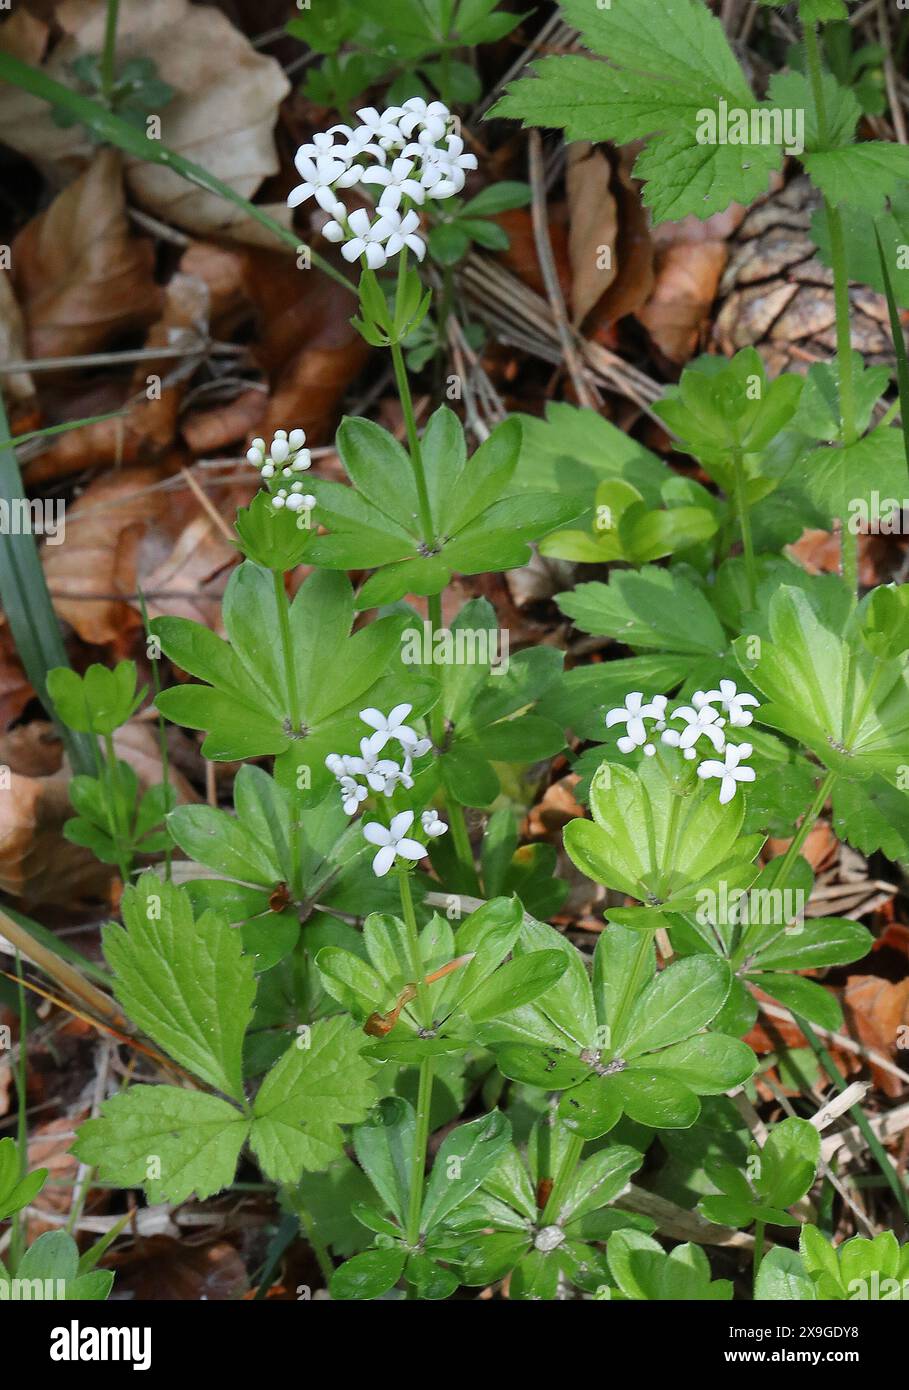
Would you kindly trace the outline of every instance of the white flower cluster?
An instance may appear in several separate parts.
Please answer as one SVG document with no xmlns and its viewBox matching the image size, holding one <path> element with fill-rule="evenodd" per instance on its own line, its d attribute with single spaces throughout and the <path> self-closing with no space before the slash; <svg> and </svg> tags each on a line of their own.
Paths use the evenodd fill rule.
<svg viewBox="0 0 909 1390">
<path fill-rule="evenodd" d="M 432 746 L 430 738 L 421 737 L 405 722 L 412 710 L 411 704 L 398 704 L 386 715 L 374 707 L 360 711 L 360 718 L 374 733 L 361 739 L 359 755 L 328 754 L 325 764 L 338 781 L 345 813 L 353 817 L 370 792 L 390 796 L 399 785 L 408 790 L 413 787 L 413 761 L 428 752 Z M 387 874 L 398 857 L 412 863 L 425 857 L 426 847 L 418 841 L 407 837 L 414 820 L 414 812 L 408 810 L 397 813 L 387 827 L 378 822 L 364 823 L 363 834 L 368 842 L 379 848 L 373 860 L 373 871 L 380 877 Z M 448 828 L 434 809 L 421 812 L 421 827 L 427 837 L 434 838 L 444 834 Z M 403 757 L 401 761 L 379 756 L 392 739 L 398 743 Z"/>
<path fill-rule="evenodd" d="M 304 430 L 297 428 L 289 431 L 278 429 L 268 449 L 263 438 L 254 439 L 246 455 L 248 462 L 259 469 L 261 478 L 269 485 L 276 476 L 290 480 L 311 467 L 312 461 L 310 450 L 305 448 L 306 436 Z M 270 496 L 274 508 L 297 512 L 310 511 L 317 504 L 314 496 L 304 493 L 302 481 L 293 481 L 288 488 L 280 488 Z"/>
<path fill-rule="evenodd" d="M 422 261 L 426 247 L 419 233 L 420 217 L 412 208 L 400 208 L 403 200 L 422 206 L 426 199 L 443 200 L 462 191 L 468 170 L 477 169 L 476 155 L 465 153 L 464 140 L 449 132 L 451 113 L 444 103 L 416 97 L 382 111 L 370 106 L 357 111 L 358 125 L 337 124 L 298 149 L 294 163 L 303 182 L 290 191 L 287 202 L 291 209 L 312 198 L 331 216 L 322 232 L 329 241 L 342 244 L 341 255 L 351 263 L 363 257 L 370 269 L 379 269 L 407 246 Z M 338 194 L 358 184 L 382 188 L 374 218 L 361 207 L 350 213 Z"/>
<path fill-rule="evenodd" d="M 646 756 L 653 756 L 657 749 L 650 736 L 657 732 L 664 744 L 680 749 L 686 759 L 693 760 L 698 756 L 697 745 L 701 738 L 706 738 L 715 752 L 724 754 L 723 762 L 708 758 L 699 764 L 697 771 L 701 779 L 719 778 L 721 782 L 719 801 L 726 805 L 734 796 L 738 783 L 755 781 L 755 769 L 741 764 L 753 751 L 751 743 L 734 744 L 727 742 L 725 727 L 745 728 L 753 721 L 753 713 L 749 707 L 759 707 L 758 699 L 746 692 L 738 692 L 735 681 L 722 679 L 717 690 L 694 692 L 691 706 L 681 706 L 667 716 L 667 696 L 655 696 L 646 701 L 642 691 L 626 694 L 624 705 L 610 710 L 606 715 L 607 729 L 624 723 L 626 732 L 616 740 L 619 750 L 627 754 L 640 747 Z M 683 720 L 683 729 L 668 727 L 668 720 Z M 649 731 L 645 721 L 653 721 Z"/>
</svg>

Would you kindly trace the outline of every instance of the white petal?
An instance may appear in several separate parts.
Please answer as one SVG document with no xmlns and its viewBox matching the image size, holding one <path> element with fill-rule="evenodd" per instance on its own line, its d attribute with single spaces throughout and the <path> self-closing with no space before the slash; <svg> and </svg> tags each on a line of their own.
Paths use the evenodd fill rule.
<svg viewBox="0 0 909 1390">
<path fill-rule="evenodd" d="M 395 840 L 399 840 L 410 828 L 414 819 L 414 813 L 410 810 L 405 810 L 394 816 L 390 825 L 390 831 L 391 837 Z"/>
<path fill-rule="evenodd" d="M 388 716 L 388 725 L 392 728 L 397 729 L 410 714 L 413 708 L 412 704 L 408 703 L 401 703 L 392 708 Z"/>
<path fill-rule="evenodd" d="M 416 841 L 408 839 L 402 839 L 396 843 L 396 854 L 400 857 L 413 861 L 418 861 L 426 856 L 426 847 Z"/>
<path fill-rule="evenodd" d="M 389 830 L 378 822 L 369 822 L 364 824 L 362 828 L 364 837 L 369 843 L 380 846 L 390 846 L 391 840 L 391 836 Z"/>
<path fill-rule="evenodd" d="M 393 847 L 389 845 L 379 849 L 373 860 L 372 866 L 374 874 L 378 877 L 383 877 L 388 873 L 394 863 L 395 857 L 395 851 Z"/>
<path fill-rule="evenodd" d="M 367 245 L 365 254 L 368 267 L 373 270 L 381 268 L 387 263 L 388 256 L 384 248 L 373 241 Z"/>
<path fill-rule="evenodd" d="M 353 263 L 367 250 L 367 243 L 361 238 L 357 237 L 348 242 L 342 247 L 341 254 L 347 261 Z"/>
</svg>

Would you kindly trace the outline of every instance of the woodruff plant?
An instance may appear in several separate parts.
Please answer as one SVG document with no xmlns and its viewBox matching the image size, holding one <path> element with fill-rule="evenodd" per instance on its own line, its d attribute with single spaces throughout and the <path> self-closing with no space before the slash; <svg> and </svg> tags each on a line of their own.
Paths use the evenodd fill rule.
<svg viewBox="0 0 909 1390">
<path fill-rule="evenodd" d="M 60 718 L 106 742 L 96 784 L 73 789 L 78 818 L 68 833 L 119 865 L 123 880 L 160 845 L 158 821 L 186 857 L 131 881 L 103 942 L 114 994 L 158 1071 L 114 1094 L 80 1130 L 74 1151 L 106 1184 L 143 1187 L 152 1201 L 180 1202 L 231 1186 L 239 1164 L 254 1165 L 300 1222 L 335 1299 L 437 1298 L 500 1281 L 514 1299 L 732 1299 L 732 1257 L 709 1258 L 711 1224 L 753 1230 L 755 1298 L 902 1298 L 906 1256 L 892 1234 L 831 1244 L 827 1190 L 818 1198 L 819 1135 L 810 1113 L 767 1124 L 753 1141 L 730 1095 L 756 1101 L 756 1057 L 744 1040 L 766 995 L 792 1014 L 838 1088 L 843 1084 L 816 1034 L 840 1027 L 837 998 L 804 974 L 859 960 L 871 945 L 867 929 L 843 918 L 804 918 L 812 874 L 800 851 L 828 801 L 838 835 L 862 851 L 909 857 L 909 585 L 858 593 L 855 532 L 842 523 L 843 576 L 810 576 L 781 551 L 808 524 L 846 522 L 853 501 L 901 486 L 899 435 L 874 414 L 887 380 L 851 352 L 848 330 L 849 218 L 876 216 L 907 172 L 904 148 L 852 141 L 859 111 L 852 93 L 821 69 L 816 22 L 844 17 L 840 0 L 801 0 L 807 70 L 773 77 L 767 102 L 753 95 L 716 19 L 700 0 L 564 0 L 563 12 L 606 63 L 579 56 L 549 58 L 511 88 L 495 114 L 565 129 L 570 138 L 646 141 L 636 167 L 654 217 L 706 216 L 764 192 L 783 145 L 759 138 L 781 104 L 804 112 L 803 164 L 825 199 L 816 230 L 837 286 L 838 361 L 770 382 L 756 352 L 695 361 L 656 409 L 715 489 L 683 479 L 592 413 L 561 405 L 548 422 L 506 418 L 470 456 L 461 422 L 443 407 L 419 430 L 403 349 L 433 299 L 418 267 L 434 220 L 477 165 L 441 102 L 417 95 L 334 126 L 300 149 L 292 206 L 312 199 L 330 218 L 324 233 L 359 270 L 357 327 L 369 343 L 391 353 L 407 446 L 372 421 L 345 419 L 336 438 L 347 484 L 313 477 L 304 434 L 292 422 L 247 453 L 264 485 L 235 523 L 242 559 L 223 597 L 224 639 L 184 618 L 157 618 L 151 642 L 185 676 L 156 699 L 167 720 L 203 732 L 206 758 L 239 763 L 232 813 L 149 794 L 135 817 L 110 736 L 135 708 L 134 670 L 49 681 Z M 618 641 L 632 654 L 567 672 L 551 646 L 519 652 L 496 670 L 489 642 L 436 644 L 436 637 L 490 636 L 497 619 L 486 600 L 471 600 L 444 629 L 441 598 L 453 576 L 507 570 L 527 561 L 532 541 L 550 556 L 624 566 L 558 597 L 576 628 Z M 546 921 L 565 899 L 547 846 L 519 845 L 515 814 L 541 779 L 532 768 L 569 749 L 591 814 L 568 823 L 563 845 L 575 868 L 604 890 L 604 919 L 592 955 Z M 680 1148 L 700 1191 L 701 1244 L 672 1244 L 629 1179 Z M 853 1113 L 903 1212 L 909 1211 L 904 1185 L 860 1109 Z M 720 101 L 742 139 L 702 143 Z M 464 807 L 491 811 L 477 858 Z M 301 563 L 312 569 L 290 601 L 285 577 Z M 767 837 L 790 839 L 786 853 L 767 858 Z M 428 623 L 407 601 L 424 597 Z"/>
</svg>

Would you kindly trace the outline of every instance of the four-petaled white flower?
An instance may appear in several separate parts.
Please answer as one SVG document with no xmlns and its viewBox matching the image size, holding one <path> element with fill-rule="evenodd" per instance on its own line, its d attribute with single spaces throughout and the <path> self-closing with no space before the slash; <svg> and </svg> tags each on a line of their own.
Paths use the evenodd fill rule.
<svg viewBox="0 0 909 1390">
<path fill-rule="evenodd" d="M 372 863 L 373 872 L 379 877 L 385 876 L 398 858 L 414 863 L 425 857 L 426 849 L 420 842 L 406 837 L 414 819 L 414 811 L 406 810 L 395 815 L 387 828 L 376 821 L 363 824 L 363 835 L 368 842 L 379 847 Z"/>
<path fill-rule="evenodd" d="M 399 227 L 390 211 L 379 216 L 375 222 L 371 221 L 369 212 L 363 208 L 357 208 L 347 220 L 347 239 L 342 246 L 341 254 L 348 262 L 353 262 L 363 256 L 369 269 L 379 269 L 387 263 L 388 257 L 384 244 Z M 337 236 L 336 229 L 341 225 L 335 222 L 327 224 L 323 232 L 329 240 L 335 240 Z M 345 229 L 341 228 L 343 239 Z"/>
<path fill-rule="evenodd" d="M 446 833 L 448 829 L 447 823 L 443 822 L 435 809 L 426 809 L 421 814 L 421 822 L 424 833 L 428 836 L 432 838 L 438 837 Z"/>
<path fill-rule="evenodd" d="M 693 759 L 696 755 L 695 744 L 702 735 L 708 738 L 717 752 L 722 752 L 725 745 L 725 736 L 723 732 L 724 721 L 720 719 L 718 713 L 712 706 L 703 705 L 699 708 L 682 706 L 675 710 L 671 717 L 683 719 L 686 723 L 684 730 L 666 729 L 662 734 L 662 741 L 667 745 L 681 748 L 686 758 Z"/>
<path fill-rule="evenodd" d="M 748 758 L 752 752 L 752 745 L 745 743 L 738 745 L 726 744 L 724 761 L 706 760 L 698 766 L 698 776 L 704 779 L 715 778 L 721 779 L 719 800 L 721 804 L 726 804 L 733 799 L 738 782 L 754 782 L 756 773 L 752 767 L 741 765 L 743 759 Z"/>
<path fill-rule="evenodd" d="M 447 148 L 435 146 L 424 147 L 419 144 L 407 146 L 404 151 L 405 158 L 422 152 L 423 167 L 420 181 L 435 199 L 452 197 L 462 190 L 466 181 L 466 172 L 476 170 L 479 162 L 473 153 L 464 153 L 464 140 L 454 135 L 448 137 Z"/>
<path fill-rule="evenodd" d="M 736 683 L 729 679 L 721 679 L 717 690 L 695 692 L 692 701 L 696 708 L 710 703 L 719 702 L 728 715 L 730 724 L 735 727 L 745 727 L 752 723 L 753 714 L 744 706 L 759 707 L 759 701 L 752 695 L 746 692 L 738 692 Z"/>
<path fill-rule="evenodd" d="M 368 794 L 367 788 L 362 786 L 351 776 L 341 775 L 338 779 L 342 796 L 342 803 L 345 813 L 350 816 L 355 815 L 361 802 L 367 798 Z"/>
<path fill-rule="evenodd" d="M 407 196 L 417 203 L 422 204 L 425 197 L 424 185 L 412 177 L 415 169 L 415 161 L 401 157 L 394 160 L 390 167 L 375 166 L 365 170 L 362 177 L 363 183 L 381 185 L 383 189 L 378 206 L 380 210 L 389 209 L 398 210 L 402 197 Z"/>
<path fill-rule="evenodd" d="M 401 133 L 408 139 L 412 137 L 414 131 L 420 127 L 419 141 L 423 144 L 434 144 L 445 135 L 451 115 L 446 105 L 439 101 L 426 102 L 421 96 L 407 99 L 403 104 L 403 112 L 398 123 Z"/>
<path fill-rule="evenodd" d="M 404 108 L 394 106 L 380 112 L 374 107 L 364 107 L 355 112 L 361 126 L 351 134 L 354 141 L 361 144 L 376 142 L 385 149 L 400 141 L 400 120 L 404 113 Z"/>
<path fill-rule="evenodd" d="M 330 154 L 318 155 L 314 160 L 298 153 L 294 161 L 303 181 L 292 190 L 287 199 L 288 207 L 295 208 L 311 197 L 327 212 L 337 217 L 339 200 L 335 191 L 335 187 L 349 187 L 357 182 L 359 171 L 342 160 L 333 158 Z"/>
<path fill-rule="evenodd" d="M 359 718 L 376 732 L 370 737 L 369 744 L 375 752 L 381 751 L 391 738 L 397 739 L 402 743 L 417 744 L 418 736 L 414 730 L 405 723 L 413 708 L 408 702 L 394 706 L 386 717 L 379 710 L 371 707 L 360 711 Z"/>
<path fill-rule="evenodd" d="M 426 251 L 426 245 L 420 236 L 416 234 L 420 226 L 420 220 L 417 213 L 411 210 L 402 215 L 399 211 L 392 209 L 382 209 L 381 222 L 393 222 L 393 228 L 385 243 L 384 250 L 386 256 L 396 255 L 406 246 L 414 253 L 419 261 L 423 261 Z"/>
<path fill-rule="evenodd" d="M 631 692 L 626 695 L 624 706 L 615 708 L 606 713 L 606 725 L 608 729 L 619 723 L 624 723 L 626 727 L 626 734 L 618 739 L 618 748 L 625 754 L 648 743 L 648 732 L 644 723 L 645 718 L 662 718 L 662 711 L 658 711 L 652 703 L 644 703 L 643 692 Z"/>
</svg>

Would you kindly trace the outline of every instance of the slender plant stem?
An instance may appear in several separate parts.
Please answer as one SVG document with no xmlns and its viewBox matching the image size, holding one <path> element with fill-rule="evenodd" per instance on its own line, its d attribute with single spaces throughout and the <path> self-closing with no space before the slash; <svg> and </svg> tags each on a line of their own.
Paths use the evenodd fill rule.
<svg viewBox="0 0 909 1390">
<path fill-rule="evenodd" d="M 419 1240 L 424 1178 L 430 1126 L 430 1116 L 433 1080 L 433 1057 L 425 1057 L 420 1063 L 415 1135 L 411 1169 L 411 1182 L 406 1233 L 408 1242 L 411 1246 L 416 1246 Z"/>
<path fill-rule="evenodd" d="M 19 1019 L 19 1051 L 16 1075 L 17 1105 L 17 1153 L 20 1181 L 26 1176 L 28 1169 L 27 1118 L 27 1009 L 23 979 L 21 956 L 17 948 L 15 955 Z M 13 1219 L 10 1250 L 11 1272 L 15 1275 L 24 1252 L 25 1240 L 25 1218 L 23 1212 L 16 1212 Z"/>
<path fill-rule="evenodd" d="M 773 876 L 773 885 L 784 887 L 792 870 L 793 865 L 832 790 L 837 778 L 837 773 L 829 770 L 820 785 L 814 799 L 805 814 L 795 835 L 781 860 L 777 861 L 779 865 Z"/>
<path fill-rule="evenodd" d="M 445 732 L 444 722 L 445 718 L 444 707 L 444 664 L 440 668 L 440 682 L 442 686 L 442 696 L 430 712 L 429 717 L 430 732 L 436 749 L 440 749 L 444 740 Z M 428 618 L 431 630 L 430 635 L 432 645 L 436 633 L 441 630 L 443 625 L 442 612 L 442 597 L 440 593 L 428 597 Z"/>
<path fill-rule="evenodd" d="M 572 1180 L 583 1150 L 585 1140 L 580 1135 L 572 1134 L 567 1145 L 555 1180 L 541 1218 L 542 1225 L 554 1222 L 564 1201 L 567 1190 Z"/>
<path fill-rule="evenodd" d="M 428 1029 L 432 1024 L 431 1005 L 427 986 L 425 982 L 419 935 L 414 908 L 408 869 L 403 863 L 398 863 L 399 890 L 407 935 L 408 947 L 416 992 L 417 1008 L 422 1026 Z"/>
<path fill-rule="evenodd" d="M 452 838 L 459 864 L 464 873 L 467 886 L 466 891 L 473 893 L 479 890 L 479 882 L 474 861 L 463 806 L 449 795 L 446 804 Z"/>
<path fill-rule="evenodd" d="M 756 1285 L 764 1252 L 765 1223 L 761 1221 L 755 1222 L 754 1241 L 753 1264 L 753 1279 L 754 1283 L 753 1287 L 756 1287 Z"/>
<path fill-rule="evenodd" d="M 101 83 L 104 100 L 111 105 L 115 84 L 116 41 L 119 5 L 119 0 L 107 0 L 107 8 L 103 49 L 101 61 Z"/>
<path fill-rule="evenodd" d="M 733 457 L 736 503 L 741 531 L 749 600 L 752 608 L 756 607 L 757 573 L 749 504 L 747 497 L 747 484 L 741 450 L 736 450 Z"/>
<path fill-rule="evenodd" d="M 829 232 L 831 266 L 833 270 L 842 447 L 849 447 L 857 437 L 848 291 L 848 273 L 842 220 L 839 210 L 825 198 L 824 206 Z M 818 130 L 821 148 L 828 148 L 829 133 L 820 54 L 816 25 L 811 23 L 803 26 L 807 68 L 818 119 Z M 858 593 L 857 535 L 849 528 L 849 513 L 841 517 L 841 559 L 843 576 L 852 592 Z"/>
<path fill-rule="evenodd" d="M 678 821 L 681 808 L 682 796 L 675 791 L 671 791 L 671 798 L 666 830 L 665 849 L 665 860 L 666 868 L 660 879 L 660 897 L 666 893 L 673 866 L 678 828 Z"/>
<path fill-rule="evenodd" d="M 327 1289 L 334 1272 L 334 1266 L 327 1246 L 318 1233 L 314 1219 L 304 1204 L 297 1202 L 294 1206 L 306 1238 L 315 1256 Z"/>
<path fill-rule="evenodd" d="M 849 1113 L 855 1121 L 888 1184 L 896 1197 L 904 1217 L 909 1221 L 909 1193 L 881 1142 L 875 1133 L 860 1104 L 850 1107 Z M 831 1083 L 842 1093 L 848 1088 L 833 1058 L 817 1036 L 809 1022 L 800 1015 L 793 1013 L 793 1018 L 808 1042 L 810 1047 L 826 1072 Z"/>
<path fill-rule="evenodd" d="M 272 572 L 278 616 L 283 658 L 290 708 L 289 712 L 293 733 L 298 736 L 302 729 L 302 713 L 290 625 L 289 604 L 282 574 L 276 570 Z M 295 821 L 290 826 L 291 872 L 291 893 L 296 894 L 302 893 L 302 885 L 299 881 L 300 873 L 300 852 L 298 827 Z M 294 806 L 291 813 L 296 814 Z"/>
<path fill-rule="evenodd" d="M 418 497 L 424 542 L 432 546 L 434 539 L 434 530 L 421 450 L 409 380 L 400 345 L 396 343 L 390 345 L 397 388 L 403 411 L 410 455 Z"/>
<path fill-rule="evenodd" d="M 112 735 L 108 733 L 104 737 L 107 767 L 108 793 L 112 809 L 111 820 L 113 827 L 113 837 L 118 858 L 118 866 L 124 887 L 128 882 L 131 866 L 130 842 L 131 838 L 128 824 L 124 823 L 123 815 L 124 809 L 121 803 L 119 773 Z"/>
<path fill-rule="evenodd" d="M 163 715 L 158 713 L 158 739 L 162 770 L 162 781 L 166 788 L 170 788 L 170 767 L 166 725 Z M 137 587 L 140 609 L 147 640 L 151 636 L 149 617 L 146 602 L 141 587 Z M 159 669 L 159 658 L 151 657 L 151 674 L 156 699 L 161 695 L 161 685 Z M 170 883 L 172 875 L 172 851 L 169 837 L 165 852 L 165 878 Z"/>
<path fill-rule="evenodd" d="M 861 1105 L 857 1103 L 850 1108 L 849 1112 L 866 1141 L 886 1180 L 893 1191 L 905 1217 L 909 1220 L 909 1193 L 881 1142 L 875 1134 Z M 773 879 L 773 885 L 785 888 L 795 857 L 815 822 L 836 780 L 836 773 L 829 770 L 822 783 Z M 792 1016 L 827 1075 L 830 1082 L 842 1094 L 847 1088 L 833 1058 L 820 1041 L 809 1022 L 792 1010 Z"/>
</svg>

